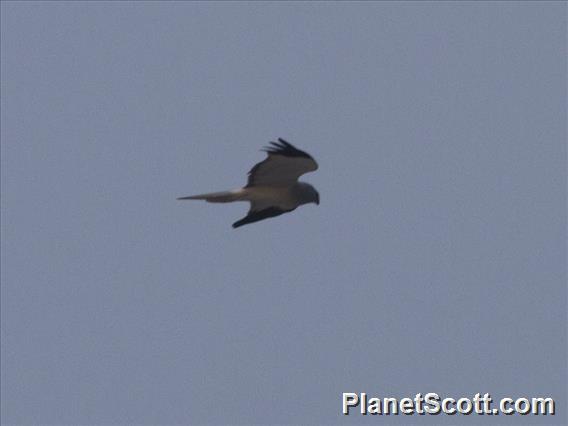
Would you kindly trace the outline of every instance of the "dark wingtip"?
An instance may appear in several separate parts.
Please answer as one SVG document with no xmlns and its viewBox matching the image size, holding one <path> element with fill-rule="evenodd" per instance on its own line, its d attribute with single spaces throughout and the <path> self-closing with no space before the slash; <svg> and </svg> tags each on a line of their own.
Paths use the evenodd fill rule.
<svg viewBox="0 0 568 426">
<path fill-rule="evenodd" d="M 280 155 L 291 157 L 304 157 L 314 160 L 309 154 L 296 148 L 290 143 L 282 138 L 278 138 L 277 142 L 271 141 L 268 146 L 264 147 L 263 151 L 269 154 Z"/>
</svg>

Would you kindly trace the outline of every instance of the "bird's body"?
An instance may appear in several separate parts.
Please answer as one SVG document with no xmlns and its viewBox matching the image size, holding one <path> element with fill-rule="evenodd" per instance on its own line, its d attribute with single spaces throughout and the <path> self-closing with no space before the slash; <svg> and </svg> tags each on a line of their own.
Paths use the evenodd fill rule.
<svg viewBox="0 0 568 426">
<path fill-rule="evenodd" d="M 272 142 L 272 146 L 266 149 L 268 158 L 254 166 L 249 173 L 248 183 L 245 187 L 229 191 L 210 193 L 178 198 L 182 200 L 203 200 L 214 203 L 220 203 L 246 201 L 251 203 L 251 207 L 247 216 L 233 224 L 233 228 L 289 212 L 304 204 L 313 203 L 319 204 L 319 194 L 312 185 L 297 180 L 300 175 L 318 169 L 317 164 L 310 155 L 297 149 L 282 139 L 278 139 L 279 143 Z"/>
<path fill-rule="evenodd" d="M 246 200 L 256 204 L 258 206 L 264 205 L 277 207 L 281 209 L 288 210 L 298 207 L 294 196 L 294 192 L 292 187 L 276 187 L 260 186 L 252 188 L 244 188 L 241 190 Z"/>
</svg>

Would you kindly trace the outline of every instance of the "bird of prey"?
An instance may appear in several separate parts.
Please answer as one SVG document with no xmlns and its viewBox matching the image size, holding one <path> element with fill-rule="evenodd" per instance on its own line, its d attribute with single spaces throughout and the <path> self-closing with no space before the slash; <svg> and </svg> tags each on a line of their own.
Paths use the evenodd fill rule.
<svg viewBox="0 0 568 426">
<path fill-rule="evenodd" d="M 270 142 L 271 145 L 263 149 L 267 154 L 267 158 L 253 167 L 248 174 L 248 181 L 245 187 L 229 191 L 202 194 L 178 198 L 178 200 L 203 200 L 213 203 L 223 203 L 239 201 L 250 201 L 250 209 L 247 216 L 232 224 L 234 228 L 290 212 L 302 205 L 312 203 L 319 204 L 319 194 L 313 186 L 307 183 L 298 181 L 299 176 L 317 170 L 319 164 L 307 153 L 298 149 L 280 137 L 277 142 Z"/>
</svg>

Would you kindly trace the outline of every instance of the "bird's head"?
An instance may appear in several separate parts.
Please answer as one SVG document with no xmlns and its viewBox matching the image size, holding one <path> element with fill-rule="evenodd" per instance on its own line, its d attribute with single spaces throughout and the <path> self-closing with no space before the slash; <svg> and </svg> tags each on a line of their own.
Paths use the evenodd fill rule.
<svg viewBox="0 0 568 426">
<path fill-rule="evenodd" d="M 305 204 L 314 203 L 318 205 L 320 201 L 320 197 L 318 191 L 311 185 L 304 182 L 299 182 L 300 188 L 300 192 L 299 197 L 301 201 L 301 204 Z"/>
</svg>

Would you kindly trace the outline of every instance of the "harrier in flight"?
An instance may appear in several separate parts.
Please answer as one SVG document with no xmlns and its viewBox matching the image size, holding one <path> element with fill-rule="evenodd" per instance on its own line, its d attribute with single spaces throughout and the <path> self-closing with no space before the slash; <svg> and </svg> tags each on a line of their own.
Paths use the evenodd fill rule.
<svg viewBox="0 0 568 426">
<path fill-rule="evenodd" d="M 285 140 L 279 138 L 277 142 L 270 142 L 271 146 L 264 148 L 268 155 L 265 160 L 255 165 L 248 173 L 248 181 L 245 187 L 229 191 L 202 194 L 178 198 L 178 200 L 203 200 L 214 203 L 223 203 L 239 201 L 250 201 L 250 209 L 247 216 L 232 224 L 235 228 L 293 211 L 298 207 L 304 204 L 314 203 L 319 205 L 319 192 L 310 184 L 298 181 L 299 176 L 317 170 L 318 166 L 315 160 L 306 152 L 299 150 Z"/>
</svg>

